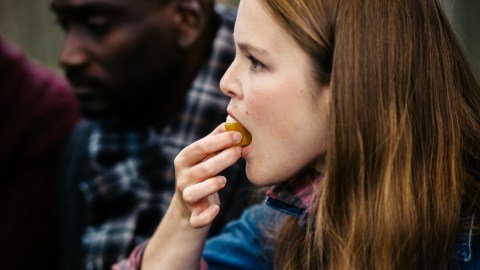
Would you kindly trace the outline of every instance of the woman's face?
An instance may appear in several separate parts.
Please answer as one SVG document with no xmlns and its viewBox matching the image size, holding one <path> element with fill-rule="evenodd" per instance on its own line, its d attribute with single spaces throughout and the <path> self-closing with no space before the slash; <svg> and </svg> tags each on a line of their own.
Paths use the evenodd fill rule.
<svg viewBox="0 0 480 270">
<path fill-rule="evenodd" d="M 314 80 L 312 65 L 310 58 L 296 43 L 292 37 L 278 25 L 258 0 L 240 1 L 234 33 L 236 49 L 236 57 L 224 76 L 220 84 L 222 91 L 231 97 L 228 113 L 252 133 L 252 143 L 243 149 L 242 156 L 247 160 L 247 174 L 251 182 L 258 185 L 270 185 L 277 184 L 288 179 L 307 166 L 309 166 L 325 153 L 328 124 L 328 116 L 331 92 L 329 86 L 320 86 Z"/>
</svg>

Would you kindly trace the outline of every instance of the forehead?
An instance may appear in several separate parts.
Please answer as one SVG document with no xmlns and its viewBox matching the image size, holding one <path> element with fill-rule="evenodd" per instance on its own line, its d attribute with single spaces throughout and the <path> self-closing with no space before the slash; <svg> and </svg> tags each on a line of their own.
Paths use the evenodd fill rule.
<svg viewBox="0 0 480 270">
<path fill-rule="evenodd" d="M 299 47 L 294 40 L 275 20 L 272 16 L 260 2 L 259 0 L 249 0 L 247 1 L 240 1 L 237 18 L 235 26 L 234 35 L 235 42 L 239 44 L 245 44 L 250 45 L 258 49 L 272 53 L 282 53 L 294 47 Z"/>
</svg>

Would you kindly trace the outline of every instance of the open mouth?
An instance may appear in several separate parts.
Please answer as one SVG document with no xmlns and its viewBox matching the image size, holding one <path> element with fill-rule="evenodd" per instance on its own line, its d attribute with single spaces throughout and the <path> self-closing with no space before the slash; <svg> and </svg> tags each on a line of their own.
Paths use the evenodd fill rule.
<svg viewBox="0 0 480 270">
<path fill-rule="evenodd" d="M 241 146 L 246 146 L 250 144 L 252 140 L 252 137 L 249 131 L 229 115 L 228 114 L 225 125 L 225 129 L 228 131 L 236 131 L 241 133 L 242 135 L 242 140 L 236 145 Z"/>
</svg>

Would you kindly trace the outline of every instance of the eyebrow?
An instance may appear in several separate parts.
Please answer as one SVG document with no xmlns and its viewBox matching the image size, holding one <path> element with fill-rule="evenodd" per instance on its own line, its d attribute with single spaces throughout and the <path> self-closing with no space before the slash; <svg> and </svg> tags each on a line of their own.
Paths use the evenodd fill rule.
<svg viewBox="0 0 480 270">
<path fill-rule="evenodd" d="M 91 12 L 110 13 L 121 13 L 119 5 L 114 4 L 96 3 L 87 3 L 79 5 L 65 5 L 52 3 L 49 7 L 53 12 L 64 12 L 74 14 L 83 14 Z"/>
<path fill-rule="evenodd" d="M 232 39 L 235 45 L 239 47 L 241 51 L 248 52 L 254 52 L 260 54 L 267 54 L 269 53 L 265 50 L 261 48 L 256 47 L 246 42 L 236 42 L 232 34 Z"/>
</svg>

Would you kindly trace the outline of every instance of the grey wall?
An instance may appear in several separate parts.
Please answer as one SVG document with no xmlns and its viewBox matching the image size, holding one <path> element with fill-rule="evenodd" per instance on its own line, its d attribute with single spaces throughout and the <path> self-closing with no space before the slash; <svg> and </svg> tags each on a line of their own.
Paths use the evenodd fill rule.
<svg viewBox="0 0 480 270">
<path fill-rule="evenodd" d="M 59 27 L 54 24 L 54 17 L 48 9 L 49 0 L 0 0 L 0 33 L 7 37 L 18 45 L 23 48 L 25 52 L 33 58 L 50 66 L 58 70 L 57 57 L 61 47 L 63 37 Z"/>
<path fill-rule="evenodd" d="M 452 24 L 467 50 L 475 67 L 480 71 L 480 0 L 443 0 L 445 7 L 445 9 L 451 20 Z"/>
<path fill-rule="evenodd" d="M 240 0 L 217 0 L 218 3 L 221 3 L 227 5 L 234 6 L 238 5 L 238 4 Z"/>
</svg>

